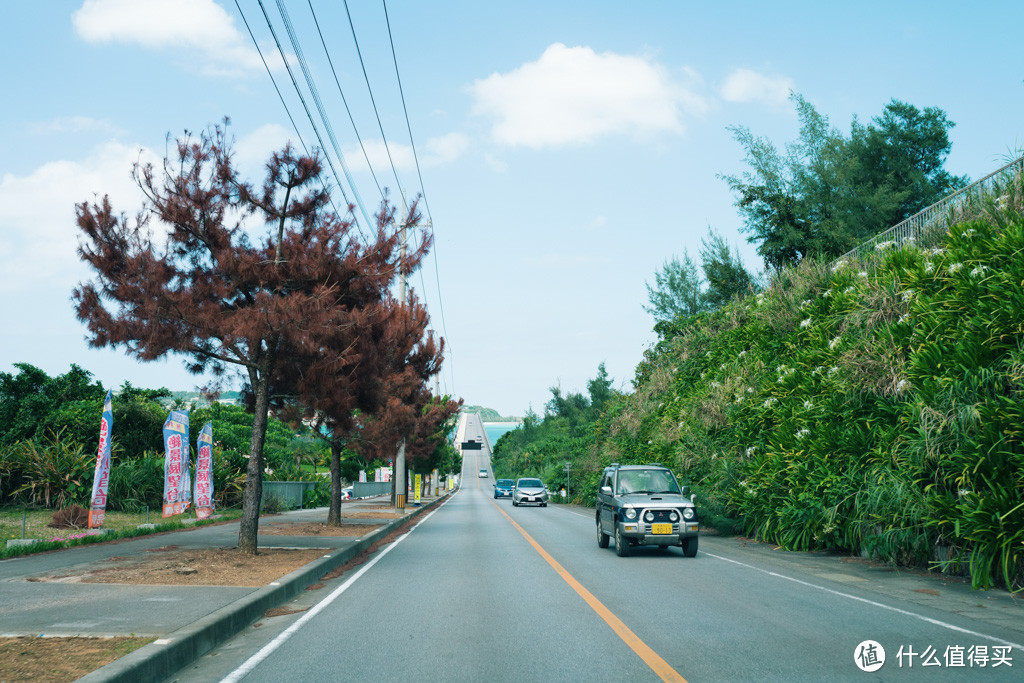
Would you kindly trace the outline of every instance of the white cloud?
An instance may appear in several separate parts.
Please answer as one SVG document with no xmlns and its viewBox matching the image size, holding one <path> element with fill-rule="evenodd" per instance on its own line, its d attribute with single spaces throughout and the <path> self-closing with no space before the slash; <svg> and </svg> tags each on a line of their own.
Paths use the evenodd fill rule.
<svg viewBox="0 0 1024 683">
<path fill-rule="evenodd" d="M 250 133 L 236 140 L 234 146 L 236 167 L 240 170 L 243 176 L 254 182 L 262 182 L 265 171 L 264 167 L 271 154 L 281 150 L 290 142 L 299 154 L 304 153 L 300 145 L 294 141 L 292 132 L 278 124 L 266 124 L 256 129 Z"/>
<path fill-rule="evenodd" d="M 95 119 L 84 116 L 71 116 L 69 117 L 60 117 L 52 120 L 34 124 L 31 128 L 31 133 L 45 135 L 52 134 L 97 132 L 115 136 L 123 134 L 124 131 L 110 121 Z"/>
<path fill-rule="evenodd" d="M 346 161 L 353 169 L 357 168 L 366 173 L 366 158 L 368 158 L 379 178 L 391 176 L 391 162 L 399 173 L 416 171 L 415 156 L 411 146 L 390 141 L 387 146 L 379 139 L 363 141 L 366 156 L 358 145 L 347 146 L 343 151 Z M 417 148 L 420 156 L 420 162 L 423 167 L 439 166 L 452 162 L 460 156 L 469 145 L 469 140 L 465 135 L 458 133 L 452 133 L 442 136 L 428 139 L 422 148 Z M 387 185 L 386 180 L 381 181 Z"/>
<path fill-rule="evenodd" d="M 114 142 L 109 142 L 96 148 L 88 158 L 80 161 L 56 161 L 47 163 L 26 176 L 4 175 L 0 181 L 0 292 L 31 291 L 41 285 L 66 286 L 70 295 L 71 286 L 89 274 L 77 255 L 78 233 L 74 210 L 75 204 L 109 194 L 114 207 L 131 215 L 141 206 L 142 194 L 130 177 L 131 165 L 142 156 L 143 161 L 157 159 L 147 150 Z"/>
<path fill-rule="evenodd" d="M 784 76 L 770 76 L 748 69 L 742 68 L 734 71 L 724 81 L 720 89 L 720 94 L 726 101 L 743 103 L 748 102 L 759 102 L 771 105 L 786 104 L 790 91 L 795 89 L 795 85 L 792 79 Z"/>
<path fill-rule="evenodd" d="M 202 71 L 209 75 L 229 75 L 252 69 L 262 69 L 262 63 L 256 51 L 248 45 L 248 40 L 235 27 L 233 18 L 219 5 L 211 0 L 86 0 L 80 9 L 72 14 L 72 24 L 77 34 L 84 40 L 91 43 L 121 43 L 138 45 L 151 49 L 165 49 L 172 48 L 190 50 L 203 56 Z"/>
<path fill-rule="evenodd" d="M 537 61 L 527 63 L 506 74 L 496 73 L 474 82 L 470 89 L 475 98 L 474 113 L 494 118 L 491 136 L 501 145 L 539 148 L 571 144 L 588 144 L 603 136 L 620 133 L 647 135 L 663 132 L 678 133 L 683 129 L 682 114 L 699 112 L 707 107 L 704 99 L 691 90 L 692 72 L 681 71 L 687 83 L 673 78 L 664 67 L 644 57 L 607 52 L 598 54 L 588 47 L 570 47 L 557 43 L 548 47 Z"/>
</svg>

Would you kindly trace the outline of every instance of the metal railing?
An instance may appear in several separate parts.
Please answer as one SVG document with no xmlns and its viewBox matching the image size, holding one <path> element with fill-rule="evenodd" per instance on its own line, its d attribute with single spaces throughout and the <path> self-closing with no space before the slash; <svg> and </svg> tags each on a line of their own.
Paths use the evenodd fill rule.
<svg viewBox="0 0 1024 683">
<path fill-rule="evenodd" d="M 983 204 L 982 199 L 994 191 L 1001 183 L 1016 176 L 1024 175 L 1024 155 L 957 191 L 852 249 L 832 262 L 834 266 L 843 261 L 860 259 L 867 253 L 874 253 L 878 245 L 892 242 L 897 247 L 910 241 L 923 247 L 934 246 L 946 232 L 949 226 L 957 222 L 980 216 Z"/>
</svg>

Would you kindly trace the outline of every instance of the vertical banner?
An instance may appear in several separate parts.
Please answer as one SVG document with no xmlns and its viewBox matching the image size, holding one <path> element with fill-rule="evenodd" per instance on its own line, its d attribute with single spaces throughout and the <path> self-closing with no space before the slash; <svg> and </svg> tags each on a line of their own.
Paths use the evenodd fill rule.
<svg viewBox="0 0 1024 683">
<path fill-rule="evenodd" d="M 188 462 L 188 412 L 171 411 L 164 425 L 163 432 L 165 447 L 165 476 L 162 517 L 168 517 L 183 512 L 181 487 L 182 481 L 183 464 Z"/>
<path fill-rule="evenodd" d="M 214 507 L 213 503 L 212 438 L 212 423 L 208 422 L 202 429 L 197 439 L 197 455 L 195 477 L 194 504 L 197 518 L 206 519 L 213 513 Z"/>
<path fill-rule="evenodd" d="M 367 480 L 367 476 L 365 471 L 360 469 L 358 481 L 364 484 Z"/>
<path fill-rule="evenodd" d="M 105 513 L 111 461 L 111 445 L 110 440 L 113 421 L 112 410 L 112 394 L 109 389 L 104 401 L 100 430 L 99 445 L 94 477 L 88 524 L 88 528 L 97 528 L 102 526 Z"/>
<path fill-rule="evenodd" d="M 422 475 L 417 473 L 414 478 L 414 503 L 418 506 L 421 502 Z"/>
</svg>

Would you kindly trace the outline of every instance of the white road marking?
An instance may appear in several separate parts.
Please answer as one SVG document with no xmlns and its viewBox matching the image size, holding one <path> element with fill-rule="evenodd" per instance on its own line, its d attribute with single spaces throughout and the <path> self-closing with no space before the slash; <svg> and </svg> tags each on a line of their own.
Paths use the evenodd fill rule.
<svg viewBox="0 0 1024 683">
<path fill-rule="evenodd" d="M 386 547 L 375 557 L 323 600 L 310 609 L 290 626 L 222 680 L 222 683 L 235 683 L 252 671 L 264 660 L 284 643 L 312 618 L 326 607 L 349 588 L 363 575 L 400 543 L 408 537 L 418 526 L 426 521 L 445 504 L 452 498 L 443 502 L 434 510 L 427 514 L 408 531 Z"/>
<path fill-rule="evenodd" d="M 882 603 L 832 589 L 775 572 L 760 568 L 725 557 L 703 551 L 703 555 L 728 562 L 778 578 L 793 582 L 804 586 L 887 610 L 932 624 L 950 630 L 999 643 L 1024 652 L 1024 645 L 1019 644 L 967 629 L 906 610 Z"/>
</svg>

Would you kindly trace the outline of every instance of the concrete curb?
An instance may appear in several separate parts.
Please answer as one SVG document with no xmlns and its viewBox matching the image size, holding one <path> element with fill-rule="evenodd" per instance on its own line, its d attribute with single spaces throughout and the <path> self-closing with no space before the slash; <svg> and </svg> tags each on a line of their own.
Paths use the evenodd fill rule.
<svg viewBox="0 0 1024 683">
<path fill-rule="evenodd" d="M 405 523 L 445 500 L 448 496 L 442 496 L 428 504 L 414 509 L 405 518 L 397 519 L 362 537 L 353 545 L 316 560 L 218 610 L 78 679 L 81 683 L 145 683 L 164 680 L 259 619 L 265 611 L 281 604 L 316 582 L 325 574 L 341 566 Z"/>
</svg>

